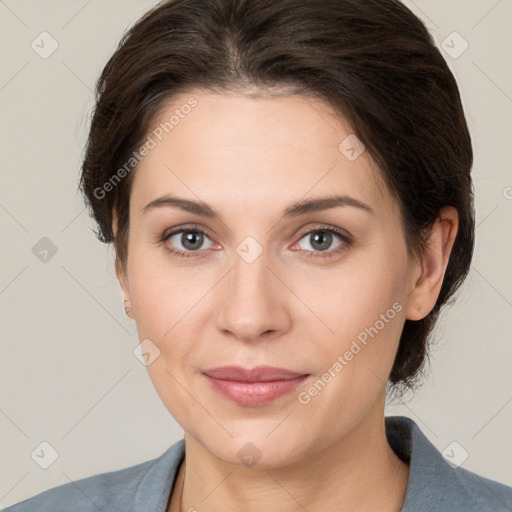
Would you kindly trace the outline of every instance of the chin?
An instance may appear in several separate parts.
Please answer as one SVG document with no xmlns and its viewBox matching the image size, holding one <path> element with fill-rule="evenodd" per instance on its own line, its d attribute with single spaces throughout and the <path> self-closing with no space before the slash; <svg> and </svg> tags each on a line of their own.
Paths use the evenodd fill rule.
<svg viewBox="0 0 512 512">
<path fill-rule="evenodd" d="M 220 439 L 206 439 L 198 440 L 211 454 L 224 463 L 240 467 L 255 468 L 276 468 L 299 462 L 305 455 L 304 451 L 305 446 L 304 440 L 293 434 L 283 431 L 281 436 L 276 436 L 272 439 L 275 433 L 266 438 L 266 429 L 263 434 L 258 432 L 252 435 L 247 431 L 242 435 L 227 439 L 225 435 Z"/>
</svg>

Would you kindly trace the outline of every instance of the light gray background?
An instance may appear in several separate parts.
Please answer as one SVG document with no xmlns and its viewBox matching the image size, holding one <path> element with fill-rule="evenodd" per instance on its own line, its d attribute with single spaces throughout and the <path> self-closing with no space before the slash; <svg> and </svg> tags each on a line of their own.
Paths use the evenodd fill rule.
<svg viewBox="0 0 512 512">
<path fill-rule="evenodd" d="M 184 434 L 160 401 L 144 367 L 132 354 L 138 342 L 134 323 L 125 316 L 113 266 L 113 253 L 94 238 L 91 223 L 76 189 L 95 81 L 126 28 L 157 2 L 128 0 L 50 1 L 0 0 L 0 41 L 3 53 L 0 74 L 1 143 L 0 160 L 0 225 L 1 229 L 0 302 L 2 345 L 0 364 L 0 505 L 4 507 L 62 483 L 139 463 L 157 456 Z M 456 30 L 470 45 L 458 58 L 444 54 L 459 83 L 475 147 L 474 183 L 476 192 L 477 242 L 473 268 L 455 306 L 444 315 L 437 329 L 430 376 L 421 391 L 404 404 L 388 406 L 386 414 L 403 414 L 414 419 L 441 452 L 454 441 L 469 454 L 462 466 L 512 486 L 512 334 L 512 177 L 510 158 L 512 99 L 511 48 L 512 2 L 508 0 L 409 0 L 405 2 L 426 23 L 439 45 L 450 45 L 452 54 L 461 50 L 463 41 L 451 35 Z M 45 440 L 58 451 L 58 459 L 45 471 L 32 460 L 31 453 Z M 50 33 L 60 46 L 45 60 L 30 47 L 44 30 Z M 51 240 L 58 252 L 43 263 L 32 251 L 43 236 Z"/>
</svg>

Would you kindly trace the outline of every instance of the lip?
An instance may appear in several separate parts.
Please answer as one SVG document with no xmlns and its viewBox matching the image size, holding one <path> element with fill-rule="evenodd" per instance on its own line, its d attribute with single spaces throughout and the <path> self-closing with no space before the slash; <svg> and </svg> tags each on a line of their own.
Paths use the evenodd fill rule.
<svg viewBox="0 0 512 512">
<path fill-rule="evenodd" d="M 306 375 L 281 368 L 266 366 L 261 366 L 250 369 L 246 369 L 238 366 L 224 366 L 205 370 L 204 373 L 212 378 L 242 382 L 253 382 L 251 383 L 284 380 L 290 380 L 304 375 Z"/>
<path fill-rule="evenodd" d="M 210 385 L 214 390 L 237 404 L 245 406 L 259 406 L 268 404 L 280 397 L 289 393 L 294 390 L 309 377 L 309 374 L 303 374 L 280 368 L 263 366 L 250 369 L 233 366 L 226 366 L 207 370 L 203 372 Z"/>
</svg>

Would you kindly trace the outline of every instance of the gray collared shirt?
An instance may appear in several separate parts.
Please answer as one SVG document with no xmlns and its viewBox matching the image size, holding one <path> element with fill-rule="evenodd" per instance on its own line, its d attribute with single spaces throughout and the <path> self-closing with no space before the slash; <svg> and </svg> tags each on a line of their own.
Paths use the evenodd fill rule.
<svg viewBox="0 0 512 512">
<path fill-rule="evenodd" d="M 459 467 L 455 467 L 448 463 L 412 419 L 402 416 L 385 417 L 387 439 L 391 447 L 401 459 L 410 463 L 410 468 L 406 496 L 401 512 L 512 512 L 512 488 Z M 185 441 L 181 439 L 170 447 L 158 458 L 119 470 L 96 475 L 55 487 L 7 508 L 4 512 L 127 512 L 165 512 L 171 490 L 174 485 L 179 467 L 185 456 Z"/>
</svg>

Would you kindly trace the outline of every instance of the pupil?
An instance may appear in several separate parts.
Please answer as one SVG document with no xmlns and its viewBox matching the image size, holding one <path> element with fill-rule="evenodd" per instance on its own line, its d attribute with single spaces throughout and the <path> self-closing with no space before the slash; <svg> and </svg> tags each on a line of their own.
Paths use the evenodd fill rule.
<svg viewBox="0 0 512 512">
<path fill-rule="evenodd" d="M 184 233 L 182 237 L 182 242 L 184 246 L 185 247 L 189 249 L 195 249 L 201 246 L 202 244 L 202 234 L 200 233 L 188 232 L 189 233 Z M 197 243 L 198 241 L 199 239 L 199 243 Z"/>
<path fill-rule="evenodd" d="M 326 232 L 319 232 L 312 235 L 314 239 L 312 245 L 316 248 L 319 250 L 325 250 L 329 247 L 331 234 Z M 324 238 L 324 243 L 321 242 L 322 238 Z M 315 247 L 315 244 L 319 245 L 319 247 Z M 327 240 L 327 243 L 325 243 L 325 240 Z M 320 242 L 317 241 L 320 239 Z"/>
</svg>

